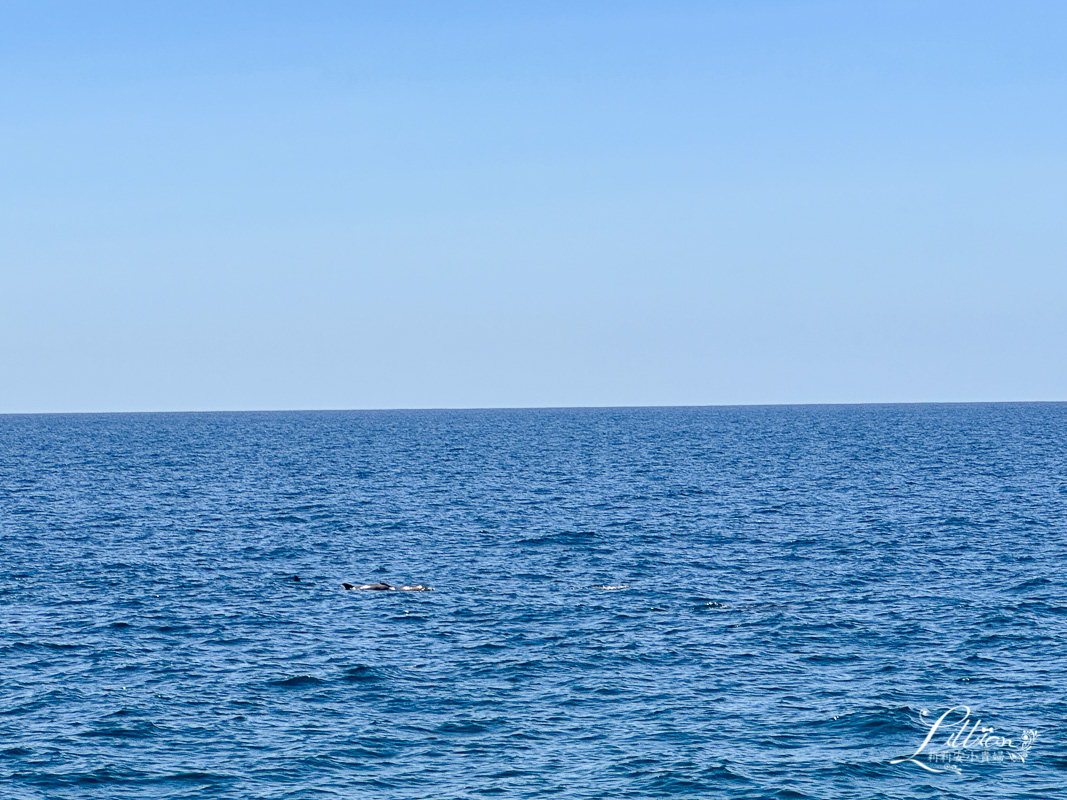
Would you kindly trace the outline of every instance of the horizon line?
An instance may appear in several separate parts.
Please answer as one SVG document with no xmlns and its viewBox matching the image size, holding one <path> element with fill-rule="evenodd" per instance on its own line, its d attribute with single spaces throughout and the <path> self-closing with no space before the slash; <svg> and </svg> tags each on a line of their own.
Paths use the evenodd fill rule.
<svg viewBox="0 0 1067 800">
<path fill-rule="evenodd" d="M 189 409 L 102 411 L 22 411 L 0 412 L 0 417 L 15 416 L 67 416 L 71 415 L 96 416 L 166 414 L 237 414 L 389 412 L 492 411 L 578 410 L 603 410 L 737 408 L 828 407 L 947 405 L 1010 405 L 1033 404 L 1063 404 L 1066 400 L 990 400 L 940 401 L 895 401 L 764 403 L 655 404 L 643 405 L 545 405 L 523 406 L 461 406 L 317 408 Z"/>
</svg>

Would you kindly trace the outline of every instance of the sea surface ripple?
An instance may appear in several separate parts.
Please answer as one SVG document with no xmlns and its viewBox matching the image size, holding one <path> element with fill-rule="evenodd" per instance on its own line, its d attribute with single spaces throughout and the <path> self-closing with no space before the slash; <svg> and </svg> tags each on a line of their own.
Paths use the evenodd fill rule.
<svg viewBox="0 0 1067 800">
<path fill-rule="evenodd" d="M 920 405 L 0 416 L 0 669 L 0 796 L 10 800 L 108 798 L 652 798 L 1067 798 L 1067 759 L 1062 748 L 1067 706 L 1067 404 L 1057 404 Z M 960 704 L 1005 737 L 1038 734 L 1024 760 L 971 763 L 936 774 L 908 761 L 929 729 L 922 722 Z M 432 593 L 345 591 L 342 581 L 433 585 Z"/>
</svg>

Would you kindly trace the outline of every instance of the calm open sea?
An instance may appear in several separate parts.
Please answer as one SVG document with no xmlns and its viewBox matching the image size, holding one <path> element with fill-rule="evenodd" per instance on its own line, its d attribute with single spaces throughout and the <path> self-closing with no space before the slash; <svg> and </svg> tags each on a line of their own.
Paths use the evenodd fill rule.
<svg viewBox="0 0 1067 800">
<path fill-rule="evenodd" d="M 931 405 L 0 416 L 0 798 L 24 798 L 652 798 L 1067 798 L 1067 404 Z M 433 592 L 345 591 L 344 583 L 432 584 Z"/>
</svg>

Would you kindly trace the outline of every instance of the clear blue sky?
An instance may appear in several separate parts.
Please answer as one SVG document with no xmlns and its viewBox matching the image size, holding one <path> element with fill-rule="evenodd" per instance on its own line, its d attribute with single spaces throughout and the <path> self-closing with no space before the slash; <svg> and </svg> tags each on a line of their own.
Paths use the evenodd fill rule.
<svg viewBox="0 0 1067 800">
<path fill-rule="evenodd" d="M 0 11 L 0 412 L 1020 400 L 1067 400 L 1067 2 L 921 0 L 816 2 L 804 0 L 438 2 L 63 2 L 3 0 Z"/>
</svg>

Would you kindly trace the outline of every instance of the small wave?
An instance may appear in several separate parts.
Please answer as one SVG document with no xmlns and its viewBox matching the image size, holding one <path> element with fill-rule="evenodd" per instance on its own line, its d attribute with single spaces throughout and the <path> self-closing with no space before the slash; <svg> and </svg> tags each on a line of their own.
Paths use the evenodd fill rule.
<svg viewBox="0 0 1067 800">
<path fill-rule="evenodd" d="M 823 729 L 834 736 L 839 736 L 842 728 L 850 729 L 867 734 L 880 733 L 890 733 L 897 734 L 914 726 L 919 714 L 918 710 L 908 707 L 870 707 L 852 711 L 845 711 L 828 719 L 814 720 L 801 726 L 815 730 Z"/>
<path fill-rule="evenodd" d="M 149 738 L 160 733 L 161 729 L 148 721 L 131 726 L 111 725 L 80 732 L 77 736 L 93 738 L 97 737 L 123 739 L 138 739 Z"/>
<path fill-rule="evenodd" d="M 376 682 L 383 679 L 383 675 L 379 669 L 368 665 L 356 665 L 345 670 L 343 674 L 342 680 L 355 683 Z"/>
<path fill-rule="evenodd" d="M 269 685 L 286 688 L 299 688 L 323 685 L 327 682 L 312 675 L 301 675 L 288 678 L 269 681 Z"/>
<path fill-rule="evenodd" d="M 486 732 L 489 728 L 486 724 L 472 720 L 464 721 L 448 721 L 437 727 L 437 732 L 442 733 L 465 734 L 473 734 Z"/>
<path fill-rule="evenodd" d="M 234 781 L 236 776 L 202 772 L 191 771 L 189 772 L 182 772 L 161 776 L 153 780 L 154 783 L 168 783 L 172 782 L 183 783 L 210 784 L 215 784 Z"/>
<path fill-rule="evenodd" d="M 775 798 L 781 798 L 781 800 L 812 800 L 813 796 L 803 792 L 787 788 L 783 788 L 776 791 L 772 796 Z"/>
<path fill-rule="evenodd" d="M 1040 587 L 1049 586 L 1054 582 L 1049 579 L 1044 577 L 1035 577 L 1013 586 L 1010 591 L 1016 592 L 1020 592 Z"/>
<path fill-rule="evenodd" d="M 861 660 L 858 655 L 850 653 L 831 654 L 825 653 L 819 653 L 802 657 L 802 661 L 814 664 L 841 664 L 854 662 Z"/>
<path fill-rule="evenodd" d="M 700 487 L 679 487 L 666 490 L 663 495 L 665 498 L 675 498 L 698 497 L 715 493 Z"/>
<path fill-rule="evenodd" d="M 23 776 L 22 780 L 27 783 L 42 788 L 56 788 L 74 786 L 93 786 L 143 783 L 148 776 L 143 772 L 119 768 L 109 765 L 87 772 L 59 773 L 40 772 L 29 776 Z"/>
<path fill-rule="evenodd" d="M 773 505 L 764 506 L 759 508 L 753 509 L 751 513 L 765 515 L 772 515 L 781 513 L 786 510 L 786 506 L 783 504 L 771 504 Z"/>
</svg>

